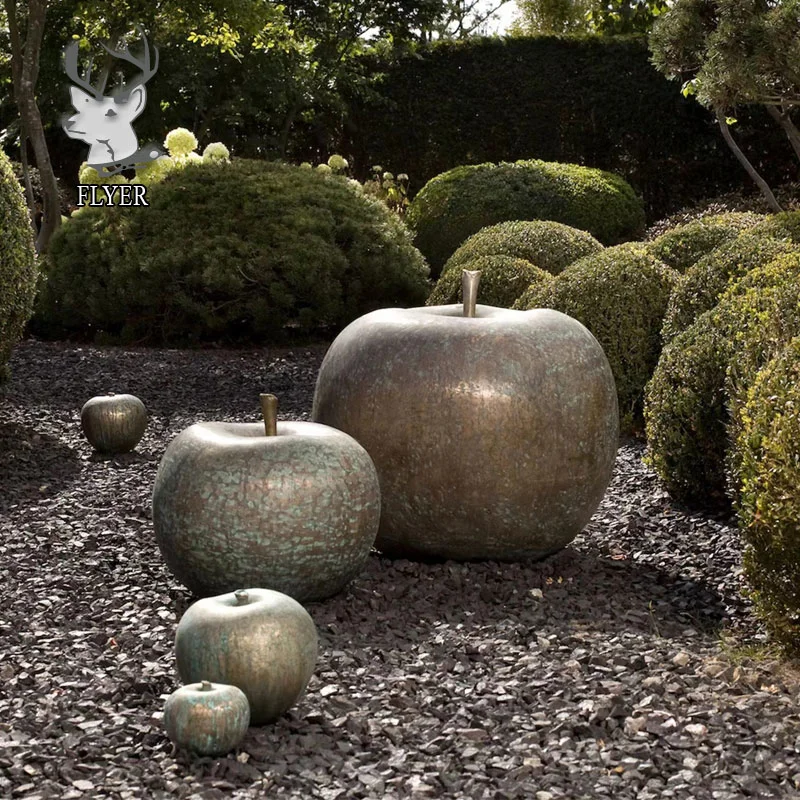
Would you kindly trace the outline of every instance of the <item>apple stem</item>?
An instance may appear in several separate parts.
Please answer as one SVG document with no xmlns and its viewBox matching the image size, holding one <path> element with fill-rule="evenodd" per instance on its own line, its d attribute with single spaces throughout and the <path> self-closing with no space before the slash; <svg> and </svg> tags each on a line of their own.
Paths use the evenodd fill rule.
<svg viewBox="0 0 800 800">
<path fill-rule="evenodd" d="M 477 294 L 481 271 L 462 270 L 463 317 L 476 317 Z"/>
<path fill-rule="evenodd" d="M 243 605 L 247 603 L 249 598 L 246 590 L 241 589 L 234 592 L 238 604 Z"/>
<path fill-rule="evenodd" d="M 277 414 L 278 400 L 276 396 L 271 394 L 260 394 L 260 402 L 265 425 L 265 431 L 267 436 L 277 436 Z"/>
<path fill-rule="evenodd" d="M 202 680 L 201 683 L 200 687 L 200 691 L 211 691 L 213 687 L 211 683 L 206 680 Z"/>
</svg>

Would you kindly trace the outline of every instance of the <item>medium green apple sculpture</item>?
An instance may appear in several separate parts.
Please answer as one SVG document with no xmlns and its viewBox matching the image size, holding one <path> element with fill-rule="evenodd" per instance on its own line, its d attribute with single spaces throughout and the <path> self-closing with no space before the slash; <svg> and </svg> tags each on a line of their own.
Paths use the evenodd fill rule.
<svg viewBox="0 0 800 800">
<path fill-rule="evenodd" d="M 380 479 L 382 510 L 376 547 L 386 555 L 396 557 L 512 560 L 544 557 L 563 548 L 583 529 L 600 503 L 612 475 L 618 443 L 618 408 L 614 378 L 600 344 L 580 322 L 550 308 L 519 311 L 476 304 L 479 272 L 464 272 L 464 305 L 378 310 L 357 319 L 339 334 L 323 360 L 316 387 L 311 419 L 347 432 L 363 445 L 374 461 Z"/>
<path fill-rule="evenodd" d="M 375 542 L 380 514 L 380 491 L 376 470 L 367 452 L 350 436 L 333 428 L 309 422 L 277 422 L 277 397 L 262 394 L 265 424 L 211 422 L 192 425 L 173 440 L 164 454 L 155 481 L 152 505 L 155 536 L 168 567 L 180 581 L 199 597 L 220 594 L 244 586 L 257 586 L 285 593 L 300 602 L 325 599 L 341 590 L 363 567 Z"/>
<path fill-rule="evenodd" d="M 206 680 L 238 687 L 246 696 L 250 710 L 250 724 L 259 726 L 276 720 L 301 697 L 314 671 L 318 655 L 318 637 L 314 622 L 303 606 L 282 593 L 254 588 L 197 601 L 185 612 L 177 627 L 175 645 L 176 662 L 180 678 L 187 683 Z"/>
</svg>

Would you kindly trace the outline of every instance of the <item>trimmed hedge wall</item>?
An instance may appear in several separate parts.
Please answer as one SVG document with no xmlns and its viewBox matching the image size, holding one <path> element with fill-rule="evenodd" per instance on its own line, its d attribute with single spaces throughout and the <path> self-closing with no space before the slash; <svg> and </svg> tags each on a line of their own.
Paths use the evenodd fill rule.
<svg viewBox="0 0 800 800">
<path fill-rule="evenodd" d="M 693 99 L 681 97 L 679 83 L 668 81 L 652 67 L 645 37 L 544 36 L 512 38 L 481 38 L 423 46 L 396 60 L 366 59 L 363 68 L 371 90 L 349 98 L 349 114 L 338 151 L 349 157 L 361 176 L 374 164 L 410 174 L 412 195 L 434 176 L 460 165 L 528 159 L 584 164 L 621 174 L 643 196 L 649 220 L 661 218 L 695 200 L 735 188 L 749 180 L 726 146 L 712 116 Z M 736 140 L 771 184 L 794 178 L 796 171 L 794 156 L 782 130 L 760 110 L 737 109 Z"/>
</svg>

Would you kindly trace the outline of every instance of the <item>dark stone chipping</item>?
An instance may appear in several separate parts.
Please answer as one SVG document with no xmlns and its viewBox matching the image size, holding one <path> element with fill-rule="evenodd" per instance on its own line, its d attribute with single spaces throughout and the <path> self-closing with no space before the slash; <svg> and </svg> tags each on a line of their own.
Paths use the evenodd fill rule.
<svg viewBox="0 0 800 800">
<path fill-rule="evenodd" d="M 742 598 L 738 532 L 725 522 L 688 514 L 673 505 L 641 461 L 642 445 L 622 444 L 612 485 L 587 529 L 562 553 L 536 564 L 390 562 L 373 554 L 364 573 L 342 595 L 307 606 L 320 634 L 320 660 L 305 697 L 274 726 L 250 729 L 240 749 L 226 758 L 193 759 L 174 751 L 160 724 L 165 697 L 179 685 L 172 648 L 177 619 L 193 599 L 171 576 L 160 558 L 148 515 L 155 468 L 171 438 L 196 420 L 258 421 L 260 391 L 279 395 L 282 419 L 308 419 L 316 374 L 326 347 L 250 352 L 98 349 L 27 341 L 14 351 L 12 380 L 0 405 L 0 798 L 340 798 L 458 798 L 547 800 L 585 798 L 726 800 L 800 797 L 800 695 L 794 671 L 768 662 L 731 657 L 726 639 L 761 644 L 764 634 Z M 136 452 L 108 458 L 95 454 L 80 432 L 79 409 L 88 398 L 109 391 L 134 393 L 147 404 L 151 422 Z"/>
</svg>

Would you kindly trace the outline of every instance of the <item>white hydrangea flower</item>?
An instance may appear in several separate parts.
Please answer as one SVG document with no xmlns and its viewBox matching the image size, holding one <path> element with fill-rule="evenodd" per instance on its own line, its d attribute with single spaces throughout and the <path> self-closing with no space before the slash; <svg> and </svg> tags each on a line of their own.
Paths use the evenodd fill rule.
<svg viewBox="0 0 800 800">
<path fill-rule="evenodd" d="M 316 171 L 325 175 L 332 174 L 333 170 L 326 164 L 320 164 L 316 167 Z"/>
<path fill-rule="evenodd" d="M 198 140 L 192 132 L 185 128 L 176 128 L 168 133 L 163 145 L 166 147 L 172 157 L 186 157 L 198 147 Z"/>
<path fill-rule="evenodd" d="M 226 161 L 230 160 L 230 153 L 227 147 L 222 142 L 212 142 L 203 150 L 202 157 L 204 161 Z"/>
<path fill-rule="evenodd" d="M 339 172 L 347 169 L 349 165 L 346 159 L 341 156 L 337 154 L 333 154 L 328 160 L 327 165 L 334 171 Z"/>
</svg>

